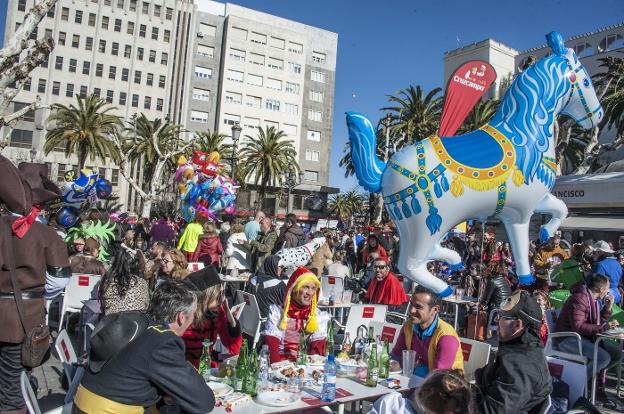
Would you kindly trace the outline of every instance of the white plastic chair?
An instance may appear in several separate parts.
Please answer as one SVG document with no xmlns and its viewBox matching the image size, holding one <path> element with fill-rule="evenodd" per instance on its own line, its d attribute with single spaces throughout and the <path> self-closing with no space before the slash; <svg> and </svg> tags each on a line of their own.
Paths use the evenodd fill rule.
<svg viewBox="0 0 624 414">
<path fill-rule="evenodd" d="M 335 299 L 339 300 L 343 298 L 344 288 L 344 278 L 328 275 L 321 275 L 321 282 L 320 297 L 323 298 L 328 299 L 333 290 Z"/>
<path fill-rule="evenodd" d="M 345 332 L 349 332 L 354 338 L 359 326 L 362 325 L 369 327 L 371 322 L 380 322 L 384 323 L 385 321 L 387 310 L 387 305 L 356 304 L 351 306 L 347 320 L 345 325 L 342 325 L 336 321 L 334 321 L 340 328 L 345 330 Z"/>
<path fill-rule="evenodd" d="M 551 376 L 559 379 L 569 385 L 569 397 L 568 401 L 572 404 L 586 394 L 587 376 L 587 369 L 585 365 L 581 363 L 555 357 L 551 356 L 547 356 L 547 363 Z"/>
<path fill-rule="evenodd" d="M 369 327 L 373 327 L 375 335 L 379 335 L 383 343 L 384 338 L 388 338 L 389 346 L 391 352 L 394 347 L 400 334 L 403 325 L 394 324 L 383 322 L 374 321 L 369 323 Z"/>
<path fill-rule="evenodd" d="M 255 347 L 259 339 L 260 335 L 261 325 L 267 318 L 261 318 L 259 309 L 255 295 L 238 290 L 237 293 L 239 303 L 244 303 L 245 305 L 240 313 L 238 320 L 241 326 L 242 332 L 253 338 L 253 342 L 252 347 Z"/>
<path fill-rule="evenodd" d="M 42 413 L 38 404 L 34 390 L 33 390 L 27 375 L 25 371 L 22 371 L 20 378 L 20 384 L 22 395 L 25 401 L 27 410 L 29 414 L 42 414 Z M 64 406 L 58 407 L 52 410 L 47 411 L 43 414 L 67 414 L 71 413 L 72 407 L 73 404 L 65 404 Z"/>
<path fill-rule="evenodd" d="M 486 343 L 466 338 L 460 338 L 460 344 L 462 351 L 464 363 L 464 376 L 468 381 L 472 381 L 474 377 L 474 372 L 478 369 L 484 367 L 489 361 L 491 345 Z"/>
<path fill-rule="evenodd" d="M 61 311 L 61 315 L 59 323 L 59 330 L 64 328 L 63 322 L 64 322 L 66 313 L 80 313 L 84 305 L 83 301 L 91 299 L 95 297 L 97 293 L 97 289 L 101 279 L 100 275 L 85 274 L 79 273 L 73 273 L 69 282 L 65 289 Z"/>
<path fill-rule="evenodd" d="M 544 354 L 547 356 L 554 356 L 563 359 L 574 361 L 586 365 L 587 363 L 587 358 L 582 355 L 582 338 L 577 332 L 554 332 L 555 328 L 555 322 L 561 311 L 554 309 L 546 310 L 546 319 L 549 329 L 548 337 L 544 349 Z M 578 352 L 574 353 L 570 353 L 564 352 L 553 346 L 553 340 L 558 338 L 561 339 L 570 337 L 575 338 L 578 346 Z"/>
<path fill-rule="evenodd" d="M 189 262 L 187 266 L 187 270 L 191 271 L 189 272 L 195 272 L 204 269 L 205 266 L 203 262 Z"/>
</svg>

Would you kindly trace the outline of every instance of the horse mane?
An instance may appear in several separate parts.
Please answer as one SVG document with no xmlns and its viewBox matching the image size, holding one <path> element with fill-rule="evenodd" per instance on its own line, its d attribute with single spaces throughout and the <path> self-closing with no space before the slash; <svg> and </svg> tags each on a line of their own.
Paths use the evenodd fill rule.
<svg viewBox="0 0 624 414">
<path fill-rule="evenodd" d="M 568 63 L 565 58 L 554 54 L 541 59 L 522 72 L 518 74 L 505 94 L 498 111 L 489 123 L 498 129 L 511 139 L 516 148 L 516 164 L 519 170 L 523 173 L 526 185 L 533 178 L 542 159 L 542 154 L 548 150 L 553 133 L 553 122 L 562 105 L 562 99 L 568 92 L 571 84 L 565 75 Z"/>
</svg>

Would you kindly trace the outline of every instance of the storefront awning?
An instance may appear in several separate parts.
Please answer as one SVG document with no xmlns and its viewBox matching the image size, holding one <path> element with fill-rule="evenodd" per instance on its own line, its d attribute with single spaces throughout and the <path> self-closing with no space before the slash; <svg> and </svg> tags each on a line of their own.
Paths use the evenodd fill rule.
<svg viewBox="0 0 624 414">
<path fill-rule="evenodd" d="M 565 202 L 568 208 L 576 211 L 584 209 L 596 211 L 596 209 L 600 209 L 621 210 L 624 206 L 624 173 L 605 173 L 601 174 L 575 175 L 558 177 L 555 185 L 552 191 L 553 195 Z"/>
<path fill-rule="evenodd" d="M 575 230 L 584 230 L 607 231 L 624 231 L 624 217 L 602 217 L 580 216 L 571 216 L 566 218 L 560 228 L 562 229 Z"/>
</svg>

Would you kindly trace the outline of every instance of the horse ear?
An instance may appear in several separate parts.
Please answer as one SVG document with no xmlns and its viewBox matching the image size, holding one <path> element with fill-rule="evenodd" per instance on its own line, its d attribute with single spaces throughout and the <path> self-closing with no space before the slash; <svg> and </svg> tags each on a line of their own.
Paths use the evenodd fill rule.
<svg viewBox="0 0 624 414">
<path fill-rule="evenodd" d="M 555 55 L 562 56 L 567 53 L 567 49 L 565 45 L 562 37 L 560 33 L 553 31 L 546 35 L 547 43 L 552 50 Z"/>
</svg>

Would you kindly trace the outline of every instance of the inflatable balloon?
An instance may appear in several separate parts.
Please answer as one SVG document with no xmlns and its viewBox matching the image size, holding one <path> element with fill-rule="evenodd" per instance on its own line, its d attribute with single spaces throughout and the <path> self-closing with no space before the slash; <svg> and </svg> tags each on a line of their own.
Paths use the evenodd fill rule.
<svg viewBox="0 0 624 414">
<path fill-rule="evenodd" d="M 377 158 L 375 128 L 364 115 L 353 112 L 347 113 L 351 155 L 359 183 L 370 192 L 382 192 L 385 206 L 401 237 L 401 249 L 398 266 L 402 274 L 442 296 L 449 296 L 452 291 L 445 282 L 428 273 L 427 262 L 434 260 L 449 262 L 454 270 L 462 267 L 460 256 L 454 251 L 440 246 L 441 237 L 457 224 L 468 219 L 486 220 L 489 216 L 498 218 L 506 228 L 516 263 L 517 274 L 521 284 L 532 284 L 535 279 L 531 272 L 528 259 L 529 239 L 529 220 L 534 212 L 551 214 L 552 218 L 541 228 L 540 237 L 546 239 L 553 235 L 567 214 L 566 205 L 550 193 L 557 173 L 553 127 L 558 115 L 567 114 L 587 130 L 595 126 L 602 120 L 604 113 L 587 72 L 572 49 L 566 48 L 560 33 L 552 32 L 546 38 L 553 52 L 517 75 L 505 94 L 497 112 L 489 122 L 478 130 L 460 136 L 448 137 L 431 136 L 420 141 L 420 137 L 412 137 L 416 144 L 405 147 L 385 163 Z"/>
<path fill-rule="evenodd" d="M 96 192 L 97 197 L 101 199 L 105 199 L 109 197 L 111 195 L 112 191 L 112 185 L 110 181 L 104 178 L 99 178 L 96 182 L 95 186 Z"/>
<path fill-rule="evenodd" d="M 74 225 L 80 215 L 80 211 L 85 209 L 96 203 L 100 199 L 106 199 L 112 194 L 112 185 L 109 180 L 102 178 L 98 178 L 98 173 L 86 168 L 81 170 L 77 177 L 73 171 L 69 171 L 65 173 L 66 184 L 62 189 L 62 194 L 61 209 L 57 214 L 57 222 L 64 227 L 70 227 Z"/>
<path fill-rule="evenodd" d="M 62 226 L 67 228 L 75 225 L 77 221 L 81 211 L 74 207 L 68 206 L 63 207 L 57 212 L 56 217 L 57 222 Z"/>
<path fill-rule="evenodd" d="M 314 254 L 326 241 L 325 237 L 318 237 L 302 246 L 291 248 L 286 248 L 282 249 L 275 254 L 280 257 L 279 266 L 285 268 L 294 268 L 307 265 L 311 260 Z"/>
</svg>

